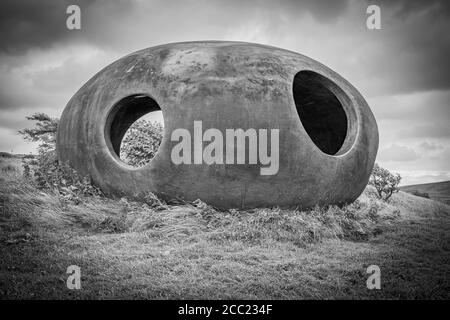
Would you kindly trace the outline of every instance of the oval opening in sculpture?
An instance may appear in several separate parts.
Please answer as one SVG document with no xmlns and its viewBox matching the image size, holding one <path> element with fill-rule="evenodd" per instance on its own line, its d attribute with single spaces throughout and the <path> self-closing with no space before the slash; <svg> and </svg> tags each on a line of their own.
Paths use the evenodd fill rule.
<svg viewBox="0 0 450 320">
<path fill-rule="evenodd" d="M 148 163 L 157 153 L 162 137 L 164 125 L 164 121 L 162 116 L 162 112 L 157 102 L 149 96 L 142 94 L 135 94 L 123 98 L 116 103 L 108 116 L 105 128 L 105 136 L 107 144 L 116 159 L 118 159 L 124 163 L 136 167 L 141 167 Z M 127 153 L 123 149 L 123 144 L 127 142 L 127 139 L 134 140 L 132 147 L 125 145 Z M 126 157 L 126 153 L 138 155 L 131 159 Z M 153 124 L 149 127 L 138 123 L 142 120 L 147 121 L 143 124 Z M 126 138 L 135 130 L 134 137 Z M 160 136 L 159 139 L 153 139 L 156 135 Z M 142 154 L 146 154 L 146 158 L 142 158 Z M 156 125 L 161 127 L 154 127 Z"/>
<path fill-rule="evenodd" d="M 323 152 L 330 155 L 336 155 L 342 152 L 342 148 L 346 139 L 349 127 L 349 123 L 345 108 L 335 94 L 337 87 L 332 81 L 315 72 L 309 71 L 300 71 L 295 75 L 293 85 L 293 95 L 298 115 L 303 126 L 309 136 L 316 146 Z"/>
</svg>

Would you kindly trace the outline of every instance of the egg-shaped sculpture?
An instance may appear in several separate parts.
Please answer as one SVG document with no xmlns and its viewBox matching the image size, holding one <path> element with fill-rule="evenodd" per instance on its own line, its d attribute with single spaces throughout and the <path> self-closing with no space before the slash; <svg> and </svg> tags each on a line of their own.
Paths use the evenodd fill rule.
<svg viewBox="0 0 450 320">
<path fill-rule="evenodd" d="M 149 48 L 130 54 L 110 64 L 88 81 L 69 101 L 60 120 L 57 137 L 57 150 L 60 161 L 69 164 L 82 175 L 89 176 L 97 186 L 110 195 L 143 198 L 150 192 L 167 199 L 180 198 L 190 201 L 200 199 L 219 208 L 246 208 L 268 206 L 297 206 L 305 208 L 320 204 L 340 204 L 354 201 L 366 186 L 374 163 L 378 147 L 378 130 L 373 114 L 363 97 L 350 83 L 322 64 L 301 54 L 269 46 L 237 42 L 206 41 L 168 44 Z M 164 120 L 164 132 L 162 141 L 154 158 L 146 165 L 136 168 L 125 163 L 119 158 L 121 142 L 130 125 L 145 114 L 161 109 Z"/>
</svg>

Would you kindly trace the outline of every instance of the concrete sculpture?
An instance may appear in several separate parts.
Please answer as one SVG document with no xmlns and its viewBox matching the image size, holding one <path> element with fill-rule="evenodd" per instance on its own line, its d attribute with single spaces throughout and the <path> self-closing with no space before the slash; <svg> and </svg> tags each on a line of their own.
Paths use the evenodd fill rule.
<svg viewBox="0 0 450 320">
<path fill-rule="evenodd" d="M 336 73 L 318 62 L 300 54 L 272 47 L 248 43 L 207 41 L 169 44 L 145 49 L 128 55 L 107 66 L 86 83 L 70 100 L 61 117 L 57 139 L 57 150 L 60 161 L 66 162 L 83 175 L 87 175 L 107 194 L 140 198 L 151 192 L 167 198 L 200 199 L 219 208 L 298 205 L 304 208 L 319 204 L 338 204 L 354 201 L 366 187 L 378 147 L 378 132 L 375 120 L 365 100 L 353 86 Z M 150 163 L 140 168 L 134 168 L 121 161 L 119 157 L 122 138 L 131 124 L 145 114 L 157 110 L 162 110 L 165 128 L 163 140 L 156 155 Z"/>
</svg>

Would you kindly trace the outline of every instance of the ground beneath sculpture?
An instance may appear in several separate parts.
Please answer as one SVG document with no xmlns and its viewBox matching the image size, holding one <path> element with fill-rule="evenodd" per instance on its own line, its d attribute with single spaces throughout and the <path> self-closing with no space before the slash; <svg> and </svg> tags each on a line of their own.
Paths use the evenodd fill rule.
<svg viewBox="0 0 450 320">
<path fill-rule="evenodd" d="M 218 212 L 201 202 L 187 205 L 152 207 L 130 202 L 88 197 L 77 205 L 66 203 L 57 196 L 24 186 L 13 178 L 3 177 L 0 186 L 1 221 L 0 252 L 0 297 L 8 299 L 23 298 L 138 298 L 269 299 L 326 298 L 450 298 L 449 284 L 450 274 L 450 206 L 401 192 L 394 195 L 389 205 L 373 198 L 373 190 L 367 189 L 356 202 L 347 208 L 324 211 L 317 209 L 309 212 L 269 209 Z M 66 270 L 69 265 L 78 265 L 81 269 L 82 290 L 66 289 Z M 381 290 L 366 289 L 367 267 L 374 264 L 381 267 Z"/>
</svg>

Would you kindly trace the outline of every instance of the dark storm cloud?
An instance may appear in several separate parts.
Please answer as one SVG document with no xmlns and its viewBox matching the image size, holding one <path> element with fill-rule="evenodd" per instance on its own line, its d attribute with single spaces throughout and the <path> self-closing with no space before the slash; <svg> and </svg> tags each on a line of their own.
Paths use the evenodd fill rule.
<svg viewBox="0 0 450 320">
<path fill-rule="evenodd" d="M 384 56 L 376 66 L 379 70 L 379 76 L 387 79 L 391 78 L 395 83 L 391 85 L 392 93 L 401 93 L 430 90 L 434 89 L 445 90 L 450 88 L 450 73 L 446 71 L 450 69 L 450 35 L 450 0 L 432 0 L 428 1 L 414 0 L 402 0 L 394 1 L 381 0 L 367 2 L 380 5 L 383 29 L 385 50 Z"/>
<path fill-rule="evenodd" d="M 306 11 L 311 13 L 315 18 L 323 23 L 334 20 L 341 16 L 346 10 L 348 7 L 349 0 L 336 0 L 332 1 L 326 0 L 305 1 L 299 0 L 290 0 L 286 2 L 286 5 L 282 7 L 291 14 L 295 15 Z M 283 2 L 273 1 L 274 4 L 279 5 Z"/>
<path fill-rule="evenodd" d="M 82 27 L 85 22 L 89 25 L 88 21 L 83 21 L 83 11 L 89 12 L 94 6 L 101 6 L 105 8 L 104 15 L 113 11 L 112 17 L 121 13 L 126 14 L 127 10 L 134 4 L 130 1 L 120 0 L 111 1 L 99 0 L 41 0 L 37 1 L 33 0 L 3 0 L 1 4 L 0 17 L 0 53 L 17 54 L 32 48 L 47 48 L 60 41 L 89 40 L 82 37 L 81 32 L 75 31 L 71 31 L 66 28 L 66 20 L 68 16 L 66 12 L 67 7 L 72 4 L 77 5 L 82 9 Z"/>
<path fill-rule="evenodd" d="M 64 36 L 65 32 L 65 13 L 67 6 L 66 1 L 35 1 L 31 0 L 27 1 L 6 0 L 2 1 L 0 13 L 0 36 L 2 40 L 0 43 L 0 51 L 4 52 L 13 53 L 27 49 L 31 47 L 46 47 Z"/>
<path fill-rule="evenodd" d="M 137 2 L 130 0 L 63 0 L 59 1 L 49 0 L 6 0 L 1 3 L 0 20 L 0 53 L 17 54 L 32 48 L 47 48 L 58 42 L 82 41 L 87 42 L 95 42 L 99 45 L 117 45 L 114 41 L 116 36 L 121 35 L 121 29 L 130 30 L 130 25 L 134 25 L 136 16 L 140 19 L 147 18 L 148 24 L 152 26 L 151 20 L 159 21 L 162 26 L 161 30 L 169 31 L 171 25 L 175 28 L 181 23 L 180 19 L 174 18 L 163 21 L 160 14 L 166 15 L 169 11 L 175 18 L 180 10 L 187 13 L 180 17 L 188 24 L 196 24 L 190 17 L 195 17 L 205 22 L 202 28 L 214 28 L 214 24 L 222 24 L 226 26 L 227 21 L 232 25 L 234 20 L 243 20 L 255 12 L 270 10 L 275 16 L 279 13 L 301 17 L 304 13 L 309 13 L 323 23 L 336 18 L 345 11 L 348 1 L 344 0 L 329 1 L 321 0 L 289 0 L 277 2 L 266 0 L 236 1 L 205 0 L 191 1 L 159 1 Z M 66 8 L 73 3 L 81 8 L 82 18 L 82 31 L 71 31 L 66 28 Z M 214 15 L 227 12 L 226 20 L 222 21 Z M 215 18 L 209 21 L 208 15 Z M 206 13 L 202 17 L 201 12 Z M 132 38 L 133 34 L 127 35 Z"/>
<path fill-rule="evenodd" d="M 368 3 L 373 4 L 378 4 L 384 8 L 389 9 L 393 9 L 395 12 L 395 16 L 401 18 L 406 18 L 415 13 L 423 11 L 434 10 L 434 14 L 438 15 L 442 15 L 446 17 L 450 16 L 450 2 L 447 0 L 426 0 L 428 1 L 420 0 L 379 0 L 377 1 L 368 1 Z"/>
<path fill-rule="evenodd" d="M 370 31 L 365 28 L 366 11 L 364 3 L 346 0 L 288 0 L 284 1 L 252 0 L 247 1 L 235 0 L 224 1 L 216 0 L 176 1 L 88 0 L 65 0 L 61 1 L 47 0 L 7 0 L 2 2 L 0 14 L 0 55 L 11 54 L 18 56 L 31 49 L 40 48 L 46 49 L 68 44 L 72 45 L 82 43 L 123 54 L 149 46 L 170 42 L 206 39 L 225 39 L 228 31 L 238 26 L 243 26 L 250 21 L 257 21 L 261 24 L 270 44 L 283 46 L 283 37 L 291 38 L 292 50 L 309 50 L 301 46 L 303 39 L 322 43 L 326 50 L 336 49 L 339 59 L 353 61 L 348 65 L 343 65 L 342 71 L 361 68 L 361 77 L 370 95 L 407 93 L 434 89 L 445 90 L 450 88 L 450 58 L 450 18 L 450 1 L 430 0 L 367 1 L 367 4 L 378 4 L 381 8 L 383 30 Z M 80 5 L 82 18 L 82 30 L 71 31 L 66 28 L 66 9 L 69 4 Z M 338 51 L 340 41 L 349 35 L 354 37 L 355 49 L 348 47 Z M 356 43 L 367 48 L 358 54 L 358 59 L 352 58 L 353 50 L 359 50 Z M 307 14 L 315 20 L 308 25 L 301 25 L 301 21 L 308 21 Z M 315 33 L 324 28 L 332 28 L 326 35 Z M 339 20 L 346 22 L 337 27 L 331 26 Z M 247 28 L 246 34 L 253 32 Z M 367 83 L 369 77 L 374 80 Z"/>
</svg>

